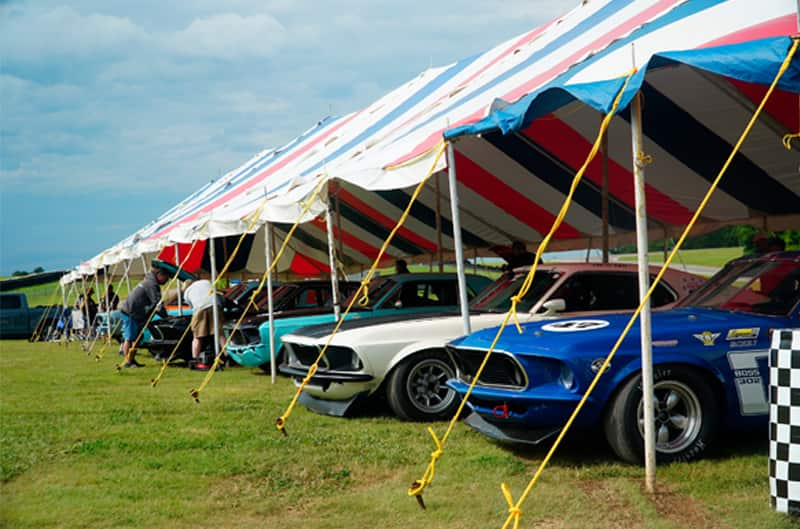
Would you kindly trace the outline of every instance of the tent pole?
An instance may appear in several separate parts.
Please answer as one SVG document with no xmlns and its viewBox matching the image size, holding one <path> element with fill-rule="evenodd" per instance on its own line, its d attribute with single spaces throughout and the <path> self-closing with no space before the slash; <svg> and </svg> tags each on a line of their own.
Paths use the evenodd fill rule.
<svg viewBox="0 0 800 529">
<path fill-rule="evenodd" d="M 219 309 L 217 301 L 216 273 L 215 246 L 213 237 L 209 237 L 208 241 L 210 246 L 209 253 L 211 266 L 210 266 L 212 290 L 212 307 L 214 335 L 214 346 L 215 358 L 219 356 L 219 328 L 218 313 Z"/>
<path fill-rule="evenodd" d="M 342 226 L 340 208 L 340 202 L 338 199 L 338 195 L 340 188 L 340 183 L 333 183 L 336 197 L 335 209 L 336 213 L 336 223 L 338 230 L 341 235 L 342 232 Z M 344 256 L 343 241 L 341 236 L 338 241 L 338 250 L 340 256 Z"/>
<path fill-rule="evenodd" d="M 176 278 L 177 284 L 177 289 L 178 311 L 178 315 L 183 317 L 182 302 L 182 293 L 181 289 L 180 280 Z M 175 242 L 174 252 L 175 262 L 176 266 L 180 267 L 181 265 L 179 249 L 179 243 Z"/>
<path fill-rule="evenodd" d="M 441 207 L 441 194 L 439 173 L 437 172 L 434 177 L 436 200 L 436 215 L 435 219 L 437 240 L 438 262 L 438 268 L 440 273 L 443 272 L 443 259 L 442 236 Z"/>
<path fill-rule="evenodd" d="M 639 293 L 641 301 L 649 290 L 648 239 L 645 192 L 645 179 L 644 162 L 640 160 L 640 155 L 644 152 L 641 115 L 641 93 L 638 92 L 632 102 L 631 111 L 632 149 L 634 176 Z M 644 412 L 644 434 L 646 491 L 652 495 L 655 491 L 655 431 L 653 397 L 653 381 L 650 304 L 649 299 L 643 306 L 640 316 L 642 368 L 642 396 Z"/>
<path fill-rule="evenodd" d="M 609 262 L 609 203 L 608 180 L 608 133 L 606 129 L 602 137 L 601 144 L 602 176 L 601 201 L 602 229 L 602 262 L 605 264 Z M 601 114 L 601 123 L 603 118 Z"/>
<path fill-rule="evenodd" d="M 129 259 L 127 261 L 124 275 L 126 283 L 128 294 L 129 295 L 130 295 L 131 289 L 131 285 L 129 273 L 130 269 L 132 265 L 132 261 L 133 260 Z"/>
<path fill-rule="evenodd" d="M 447 142 L 447 149 L 448 177 L 450 192 L 450 198 L 453 229 L 453 236 L 455 249 L 459 292 L 460 305 L 463 324 L 464 334 L 471 334 L 470 325 L 468 301 L 464 265 L 464 254 L 462 244 L 462 238 L 459 213 L 459 203 L 457 189 L 456 169 L 454 159 L 453 143 Z"/>
<path fill-rule="evenodd" d="M 95 290 L 97 291 L 98 299 L 98 303 L 100 299 L 100 295 L 99 278 L 98 270 L 95 271 Z M 92 334 L 94 334 L 94 324 L 97 317 L 97 314 L 99 314 L 99 310 L 95 315 L 95 317 L 92 322 Z"/>
<path fill-rule="evenodd" d="M 333 220 L 332 207 L 333 195 L 331 187 L 329 182 L 328 202 L 326 209 L 326 230 L 328 241 L 328 248 L 330 272 L 330 277 L 332 288 L 332 301 L 335 321 L 338 322 L 340 318 L 340 310 L 338 290 L 338 277 L 334 253 L 336 244 L 333 232 Z"/>
<path fill-rule="evenodd" d="M 109 282 L 108 271 L 108 267 L 104 266 L 104 294 L 106 317 L 106 336 L 109 344 L 111 341 L 111 327 L 110 316 L 111 310 L 109 304 L 108 288 Z"/>
<path fill-rule="evenodd" d="M 276 382 L 276 367 L 275 362 L 276 358 L 275 347 L 274 320 L 273 307 L 273 287 L 272 274 L 270 271 L 267 275 L 268 320 L 269 335 L 270 369 L 271 381 L 274 385 Z M 273 239 L 271 222 L 266 222 L 264 235 L 265 239 L 265 256 L 267 271 L 269 272 L 272 266 L 272 249 L 270 243 Z"/>
</svg>

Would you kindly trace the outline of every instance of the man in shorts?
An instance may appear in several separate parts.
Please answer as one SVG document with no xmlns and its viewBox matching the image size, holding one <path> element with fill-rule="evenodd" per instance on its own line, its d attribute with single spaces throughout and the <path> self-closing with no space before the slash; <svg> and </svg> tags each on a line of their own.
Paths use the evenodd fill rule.
<svg viewBox="0 0 800 529">
<path fill-rule="evenodd" d="M 192 349 L 192 356 L 195 362 L 195 369 L 208 369 L 210 366 L 198 360 L 202 349 L 202 339 L 214 335 L 213 300 L 211 285 L 210 281 L 202 279 L 191 282 L 184 292 L 184 299 L 188 301 L 193 311 L 190 326 L 193 334 Z M 218 331 L 222 330 L 222 296 L 217 294 Z M 224 348 L 224 337 L 220 332 L 220 348 Z"/>
<path fill-rule="evenodd" d="M 146 274 L 143 280 L 131 291 L 129 295 L 118 307 L 121 313 L 123 329 L 123 340 L 122 351 L 125 359 L 124 368 L 136 368 L 145 366 L 135 360 L 135 349 L 131 349 L 132 343 L 136 340 L 151 314 L 155 310 L 161 299 L 161 292 L 160 287 L 170 279 L 170 273 L 167 268 L 161 266 L 160 262 L 154 261 L 150 272 Z"/>
</svg>

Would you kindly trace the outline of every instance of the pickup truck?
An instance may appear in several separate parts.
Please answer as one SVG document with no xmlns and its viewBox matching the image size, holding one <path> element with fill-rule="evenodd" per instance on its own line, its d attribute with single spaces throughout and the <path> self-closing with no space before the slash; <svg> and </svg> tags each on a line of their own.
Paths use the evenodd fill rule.
<svg viewBox="0 0 800 529">
<path fill-rule="evenodd" d="M 31 336 L 39 323 L 40 319 L 47 309 L 45 306 L 29 307 L 25 293 L 15 293 L 0 293 L 0 337 L 5 338 L 12 338 L 17 337 L 27 338 Z M 57 317 L 58 311 L 53 311 L 53 318 Z"/>
</svg>

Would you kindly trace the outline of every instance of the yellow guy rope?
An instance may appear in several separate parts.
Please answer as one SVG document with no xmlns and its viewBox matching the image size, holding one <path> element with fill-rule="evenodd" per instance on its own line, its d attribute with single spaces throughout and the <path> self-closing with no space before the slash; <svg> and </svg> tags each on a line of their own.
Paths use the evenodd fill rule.
<svg viewBox="0 0 800 529">
<path fill-rule="evenodd" d="M 131 354 L 135 351 L 136 347 L 141 339 L 149 324 L 151 322 L 157 311 L 158 303 L 151 312 L 147 320 L 138 334 L 136 339 L 132 344 L 124 360 L 127 364 Z M 198 241 L 197 239 L 192 242 L 192 244 L 186 256 L 177 267 L 174 276 L 169 281 L 164 288 L 168 291 L 170 289 L 177 279 L 181 271 L 191 255 L 192 252 Z M 117 364 L 115 369 L 119 372 L 122 368 L 122 364 Z"/>
<path fill-rule="evenodd" d="M 408 205 L 393 229 L 384 242 L 367 274 L 362 280 L 358 290 L 354 293 L 346 310 L 337 323 L 333 331 L 315 361 L 310 367 L 306 376 L 298 387 L 294 396 L 284 412 L 275 422 L 277 429 L 286 436 L 285 425 L 295 406 L 302 391 L 317 371 L 319 363 L 324 356 L 333 338 L 340 328 L 357 299 L 360 304 L 366 304 L 368 300 L 368 284 L 376 270 L 382 257 L 396 233 L 402 226 L 409 215 L 412 206 L 430 177 L 433 173 L 438 162 L 444 152 L 446 145 L 442 141 L 438 146 L 433 163 L 426 175 L 417 186 L 409 201 Z M 359 294 L 363 295 L 359 300 Z"/>
<path fill-rule="evenodd" d="M 60 281 L 58 281 L 54 289 L 47 307 L 45 309 L 32 335 L 29 339 L 30 342 L 35 342 L 41 337 L 41 333 L 44 329 L 45 326 L 44 323 L 52 308 L 60 285 Z"/>
<path fill-rule="evenodd" d="M 440 440 L 431 427 L 427 428 L 436 446 L 436 450 L 431 453 L 431 459 L 421 478 L 413 483 L 408 490 L 408 495 L 416 498 L 421 508 L 425 508 L 422 494 L 425 488 L 432 483 L 435 476 L 435 466 L 437 461 L 443 454 L 443 448 L 455 426 L 498 341 L 509 321 L 513 317 L 518 330 L 522 332 L 516 313 L 517 304 L 524 298 L 530 288 L 542 254 L 553 235 L 557 230 L 565 217 L 575 191 L 583 175 L 599 149 L 601 140 L 617 108 L 622 95 L 635 70 L 631 70 L 628 74 L 614 101 L 611 109 L 603 120 L 596 140 L 586 160 L 576 174 L 571 184 L 570 189 L 561 208 L 548 233 L 543 239 L 538 247 L 534 261 L 518 293 L 511 298 L 511 306 L 499 328 L 493 342 L 489 348 L 457 410 L 452 418 L 444 435 Z"/>
<path fill-rule="evenodd" d="M 327 180 L 328 179 L 322 178 L 312 193 L 306 201 L 303 208 L 296 221 L 286 236 L 270 267 L 262 276 L 258 286 L 253 292 L 248 303 L 245 307 L 240 317 L 231 331 L 230 337 L 236 332 L 247 314 L 250 308 L 256 306 L 255 299 L 261 292 L 268 276 L 276 267 L 295 231 L 304 217 L 310 209 Z M 200 386 L 196 389 L 191 389 L 189 393 L 194 400 L 199 403 L 199 396 L 202 391 L 208 384 L 214 373 L 221 362 L 228 345 L 227 340 L 220 352 L 215 358 L 213 363 Z"/>
<path fill-rule="evenodd" d="M 259 218 L 268 199 L 266 196 L 254 212 L 244 218 L 249 219 L 249 223 L 247 227 L 241 235 L 231 255 L 221 271 L 216 278 L 218 282 L 228 270 L 241 247 L 244 240 L 256 223 Z M 163 361 L 159 374 L 153 379 L 151 379 L 151 384 L 154 388 L 158 384 L 169 364 L 177 353 L 177 351 L 191 328 L 191 325 L 188 325 L 181 336 L 176 343 L 168 358 Z M 210 296 L 214 290 L 213 284 L 208 293 Z"/>
<path fill-rule="evenodd" d="M 754 124 L 778 82 L 788 67 L 800 42 L 796 37 L 789 51 L 775 78 L 719 173 L 714 180 L 692 218 L 654 280 L 639 307 L 635 311 L 580 401 L 517 502 L 513 503 L 508 487 L 504 482 L 501 486 L 509 507 L 509 514 L 502 528 L 506 529 L 513 523 L 513 529 L 518 528 L 522 504 L 526 500 L 541 474 L 597 384 L 601 376 L 605 372 L 619 347 L 639 315 L 643 307 L 647 303 L 658 284 L 696 222 L 729 166 Z"/>
</svg>

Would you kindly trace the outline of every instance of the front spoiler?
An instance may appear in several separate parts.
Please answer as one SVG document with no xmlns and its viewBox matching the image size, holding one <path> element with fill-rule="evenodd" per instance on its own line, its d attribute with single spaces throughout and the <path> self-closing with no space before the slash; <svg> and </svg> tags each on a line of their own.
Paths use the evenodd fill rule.
<svg viewBox="0 0 800 529">
<path fill-rule="evenodd" d="M 534 445 L 539 443 L 551 437 L 560 430 L 554 427 L 544 428 L 528 428 L 510 424 L 500 427 L 495 423 L 491 423 L 486 420 L 477 413 L 473 411 L 464 421 L 468 426 L 485 435 L 496 440 L 504 442 L 522 443 Z"/>
<path fill-rule="evenodd" d="M 361 373 L 349 373 L 340 371 L 332 372 L 317 371 L 308 383 L 326 389 L 332 383 L 368 382 L 374 379 L 373 375 Z M 292 367 L 286 364 L 279 365 L 279 373 L 303 380 L 308 374 L 308 369 Z"/>
<path fill-rule="evenodd" d="M 310 395 L 302 391 L 299 397 L 298 402 L 302 404 L 309 409 L 317 413 L 327 415 L 339 417 L 343 417 L 354 402 L 369 392 L 361 392 L 346 400 L 324 400 Z"/>
</svg>

